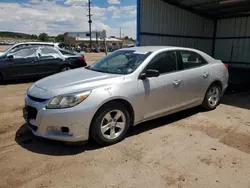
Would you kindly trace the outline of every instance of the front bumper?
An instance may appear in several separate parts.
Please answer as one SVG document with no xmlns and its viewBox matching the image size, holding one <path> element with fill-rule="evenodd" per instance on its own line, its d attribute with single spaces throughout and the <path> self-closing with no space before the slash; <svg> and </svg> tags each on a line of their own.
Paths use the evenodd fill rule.
<svg viewBox="0 0 250 188">
<path fill-rule="evenodd" d="M 25 106 L 23 115 L 26 122 L 33 133 L 33 134 L 37 136 L 42 137 L 49 139 L 72 142 L 87 141 L 89 137 L 89 129 L 91 122 L 92 118 L 92 114 L 90 109 L 85 109 L 78 105 L 78 106 L 72 108 L 62 109 L 45 109 L 45 105 L 47 101 L 42 102 L 32 101 L 27 95 L 25 98 Z M 61 127 L 68 128 L 69 131 L 67 133 L 58 131 L 54 132 L 51 132 L 51 127 L 55 128 L 59 130 L 61 129 Z M 27 107 L 32 108 L 32 111 L 27 110 Z M 33 114 L 30 117 L 29 113 Z"/>
</svg>

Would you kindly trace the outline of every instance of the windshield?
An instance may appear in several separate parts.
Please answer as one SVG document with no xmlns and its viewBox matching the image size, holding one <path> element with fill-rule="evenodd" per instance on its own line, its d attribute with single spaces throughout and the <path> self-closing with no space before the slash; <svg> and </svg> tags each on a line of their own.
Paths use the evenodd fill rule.
<svg viewBox="0 0 250 188">
<path fill-rule="evenodd" d="M 2 52 L 4 53 L 11 49 L 11 47 L 12 49 L 14 45 L 13 45 L 9 47 Z"/>
<path fill-rule="evenodd" d="M 94 64 L 86 68 L 95 71 L 108 73 L 119 74 L 129 74 L 136 70 L 139 65 L 151 54 L 151 52 L 141 53 L 137 52 L 133 50 L 121 50 L 123 51 L 118 51 L 114 52 L 111 54 L 98 61 Z"/>
</svg>

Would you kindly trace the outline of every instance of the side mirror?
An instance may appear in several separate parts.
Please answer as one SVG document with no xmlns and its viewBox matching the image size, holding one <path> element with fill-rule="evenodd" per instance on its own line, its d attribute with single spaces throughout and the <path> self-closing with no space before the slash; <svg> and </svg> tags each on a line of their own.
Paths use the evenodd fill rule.
<svg viewBox="0 0 250 188">
<path fill-rule="evenodd" d="M 143 79 L 153 77 L 158 77 L 160 74 L 158 70 L 150 69 L 148 69 L 148 70 L 140 75 L 140 79 Z"/>
<path fill-rule="evenodd" d="M 12 55 L 7 55 L 6 59 L 7 58 L 9 60 L 15 59 L 14 58 L 14 56 Z"/>
</svg>

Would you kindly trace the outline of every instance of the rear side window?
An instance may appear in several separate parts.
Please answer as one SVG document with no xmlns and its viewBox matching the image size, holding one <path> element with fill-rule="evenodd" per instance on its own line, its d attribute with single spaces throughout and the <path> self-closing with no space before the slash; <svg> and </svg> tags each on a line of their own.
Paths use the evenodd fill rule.
<svg viewBox="0 0 250 188">
<path fill-rule="evenodd" d="M 45 48 L 41 48 L 41 50 L 42 54 L 46 55 L 47 54 L 51 54 L 55 53 L 58 54 L 58 51 L 57 51 L 52 48 L 48 48 L 44 47 Z"/>
<path fill-rule="evenodd" d="M 180 53 L 183 65 L 183 69 L 188 69 L 197 67 L 207 64 L 207 63 L 202 56 L 201 56 L 197 53 L 189 51 L 180 51 Z"/>
<path fill-rule="evenodd" d="M 158 70 L 160 73 L 161 74 L 173 72 L 177 70 L 177 59 L 176 52 L 174 51 L 170 51 L 166 52 L 163 52 L 159 54 L 156 55 L 151 62 L 147 65 L 147 69 L 151 69 Z"/>
<path fill-rule="evenodd" d="M 63 55 L 74 55 L 74 53 L 68 52 L 69 51 L 59 50 Z"/>
</svg>

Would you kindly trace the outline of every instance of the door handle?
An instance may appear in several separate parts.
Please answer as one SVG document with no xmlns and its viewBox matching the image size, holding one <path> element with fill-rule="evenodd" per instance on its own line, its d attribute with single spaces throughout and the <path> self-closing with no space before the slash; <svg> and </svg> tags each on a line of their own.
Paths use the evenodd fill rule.
<svg viewBox="0 0 250 188">
<path fill-rule="evenodd" d="M 174 86 L 179 86 L 181 82 L 181 80 L 177 80 L 173 81 Z"/>
<path fill-rule="evenodd" d="M 209 72 L 208 74 L 207 72 L 203 74 L 203 77 L 206 78 L 209 76 Z"/>
</svg>

